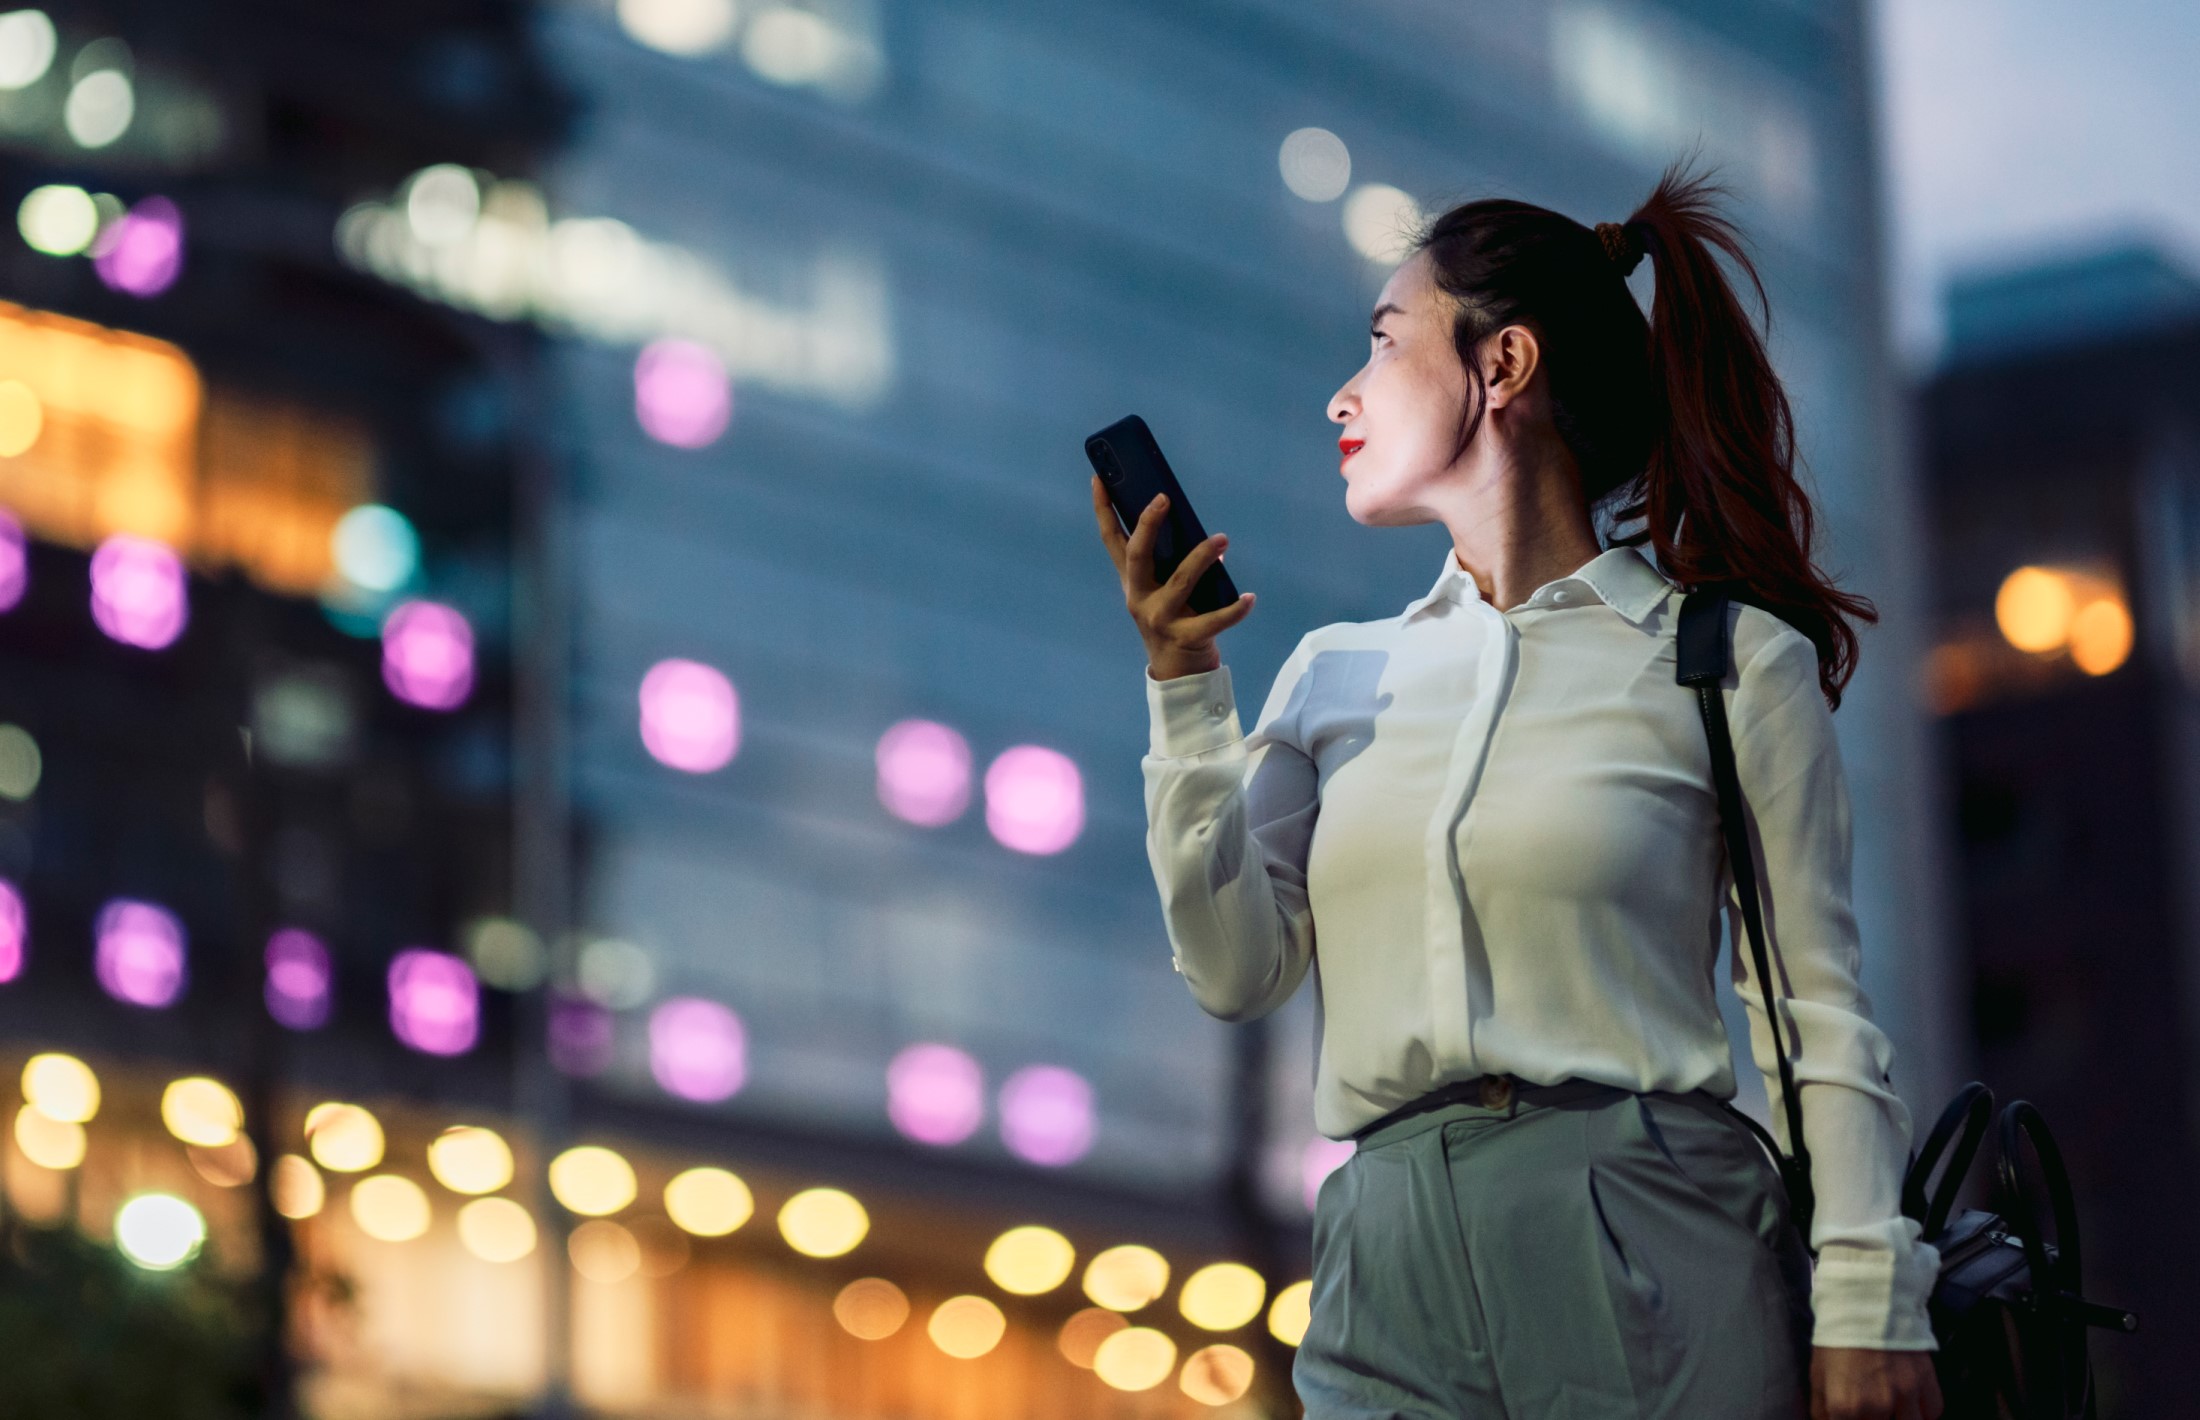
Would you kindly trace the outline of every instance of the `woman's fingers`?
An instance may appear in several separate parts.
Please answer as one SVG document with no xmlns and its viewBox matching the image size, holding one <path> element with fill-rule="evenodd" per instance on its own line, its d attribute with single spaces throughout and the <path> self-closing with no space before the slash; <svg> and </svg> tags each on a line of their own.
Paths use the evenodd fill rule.
<svg viewBox="0 0 2200 1420">
<path fill-rule="evenodd" d="M 1096 473 L 1091 480 L 1094 506 L 1101 537 L 1120 573 L 1123 567 L 1125 538 L 1101 478 Z"/>
<path fill-rule="evenodd" d="M 1142 511 L 1130 531 L 1124 547 L 1124 573 L 1126 590 L 1135 599 L 1142 599 L 1152 593 L 1156 585 L 1153 573 L 1152 547 L 1160 528 L 1166 505 L 1166 494 L 1157 494 Z"/>
</svg>

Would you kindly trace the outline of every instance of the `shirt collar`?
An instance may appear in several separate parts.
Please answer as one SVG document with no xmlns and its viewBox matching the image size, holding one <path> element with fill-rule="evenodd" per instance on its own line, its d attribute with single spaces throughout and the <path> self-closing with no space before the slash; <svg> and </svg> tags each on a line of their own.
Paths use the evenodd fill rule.
<svg viewBox="0 0 2200 1420">
<path fill-rule="evenodd" d="M 1617 546 L 1603 551 L 1568 576 L 1543 585 L 1524 605 L 1550 602 L 1552 592 L 1569 587 L 1582 589 L 1640 627 L 1662 603 L 1672 587 L 1643 554 L 1631 546 Z M 1471 575 L 1460 566 L 1453 551 L 1448 546 L 1443 555 L 1443 568 L 1429 592 L 1408 605 L 1400 615 L 1401 622 L 1408 621 L 1441 599 L 1463 604 L 1485 600 Z"/>
</svg>

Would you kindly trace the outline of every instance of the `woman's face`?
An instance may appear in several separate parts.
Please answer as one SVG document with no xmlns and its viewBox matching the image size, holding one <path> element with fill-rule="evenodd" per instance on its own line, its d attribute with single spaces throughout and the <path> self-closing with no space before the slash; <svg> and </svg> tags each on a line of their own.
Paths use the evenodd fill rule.
<svg viewBox="0 0 2200 1420">
<path fill-rule="evenodd" d="M 1328 417 L 1342 426 L 1339 469 L 1346 482 L 1346 506 L 1355 521 L 1372 526 L 1422 523 L 1437 517 L 1431 495 L 1455 462 L 1471 384 L 1453 342 L 1453 301 L 1433 283 L 1427 253 L 1418 253 L 1396 269 L 1383 288 L 1373 312 L 1369 361 L 1331 398 Z"/>
</svg>

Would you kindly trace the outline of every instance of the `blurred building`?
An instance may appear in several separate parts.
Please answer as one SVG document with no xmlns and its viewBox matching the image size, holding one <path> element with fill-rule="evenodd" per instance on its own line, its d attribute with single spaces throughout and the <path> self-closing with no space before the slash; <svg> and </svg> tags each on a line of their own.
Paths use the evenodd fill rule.
<svg viewBox="0 0 2200 1420">
<path fill-rule="evenodd" d="M 101 341 L 167 340 L 222 389 L 216 354 L 240 343 L 299 412 L 264 412 L 220 427 L 351 430 L 269 601 L 339 639 L 322 553 L 337 514 L 378 499 L 427 544 L 416 592 L 467 618 L 483 684 L 459 719 L 436 719 L 401 772 L 423 776 L 405 802 L 444 848 L 338 837 L 324 930 L 356 958 L 329 1025 L 285 1049 L 263 1108 L 269 1147 L 319 1159 L 273 1200 L 298 1226 L 312 1408 L 324 1414 L 453 1414 L 498 1405 L 758 1414 L 1190 1414 L 1285 1394 L 1312 1189 L 1340 1154 L 1311 1134 L 1312 1002 L 1229 1028 L 1199 1014 L 1169 964 L 1143 850 L 1141 655 L 1090 522 L 1083 435 L 1135 409 L 1154 427 L 1261 608 L 1228 647 L 1248 717 L 1307 628 L 1391 614 L 1425 589 L 1441 531 L 1377 532 L 1352 525 L 1331 472 L 1330 394 L 1364 358 L 1363 322 L 1418 211 L 1485 194 L 1544 201 L 1585 221 L 1619 220 L 1699 142 L 1755 239 L 1831 545 L 1830 563 L 1887 613 L 1839 720 L 1855 799 L 1867 983 L 1922 1107 L 1956 1068 L 1947 1053 L 1906 482 L 1883 331 L 1875 175 L 1860 7 L 1563 0 L 1536 7 L 1373 0 L 1348 17 L 1263 1 L 1224 13 L 1125 3 L 1049 13 L 970 0 L 558 0 L 451 12 L 309 10 L 297 23 L 233 0 L 193 24 L 146 6 L 61 25 L 39 77 L 18 87 L 46 106 L 14 115 L 17 194 L 73 184 L 91 205 L 91 244 L 151 194 L 173 202 L 185 236 L 183 274 L 144 303 L 96 290 L 84 258 L 12 251 L 1 297 L 99 325 Z M 152 1123 L 170 1067 L 210 1068 L 94 993 L 72 926 L 50 955 L 89 1023 L 64 1038 L 16 1015 L 7 1043 L 96 1052 L 144 1132 L 80 1166 L 105 1199 L 159 1175 L 197 1192 Z M 390 1041 L 389 970 L 407 947 L 462 957 L 483 987 L 481 1044 L 451 1057 Z M 113 172 L 195 174 L 163 186 L 113 175 L 71 112 L 112 113 L 119 37 L 141 76 Z M 493 1125 L 513 1158 L 484 1176 L 430 1166 L 429 1146 L 454 1125 Z M 18 505 L 36 563 L 94 535 Z M 371 640 L 319 653 L 377 698 Z M 0 459 L 0 505 L 45 485 Z M 209 33 L 240 40 L 249 63 L 216 63 Z M 148 681 L 150 707 L 203 701 Z"/>
<path fill-rule="evenodd" d="M 2200 848 L 2200 416 L 2200 283 L 2149 247 L 2125 246 L 1969 277 L 1951 290 L 1949 358 L 1917 394 L 1930 499 L 1937 641 L 1929 667 L 1952 784 L 1959 918 L 1981 1077 L 2005 1098 L 2029 1098 L 2045 1111 L 2075 1177 L 2088 1292 L 2141 1313 L 2142 1333 L 2094 1341 L 2107 1418 L 2183 1414 L 2189 1385 L 2182 1342 L 2200 1322 L 2182 1281 L 2200 1261 L 2200 1233 L 2183 1208 L 2200 1154 L 2200 1006 L 2192 989 L 2200 937 L 2193 887 Z"/>
</svg>

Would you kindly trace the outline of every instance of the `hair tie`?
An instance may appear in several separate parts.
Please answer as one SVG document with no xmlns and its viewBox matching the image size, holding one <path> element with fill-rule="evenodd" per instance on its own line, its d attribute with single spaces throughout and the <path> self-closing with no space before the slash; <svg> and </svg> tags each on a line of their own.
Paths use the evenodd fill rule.
<svg viewBox="0 0 2200 1420">
<path fill-rule="evenodd" d="M 1645 255 L 1645 246 L 1636 232 L 1634 222 L 1620 223 L 1603 222 L 1596 224 L 1595 231 L 1606 256 L 1619 271 L 1623 278 L 1630 276 Z"/>
</svg>

